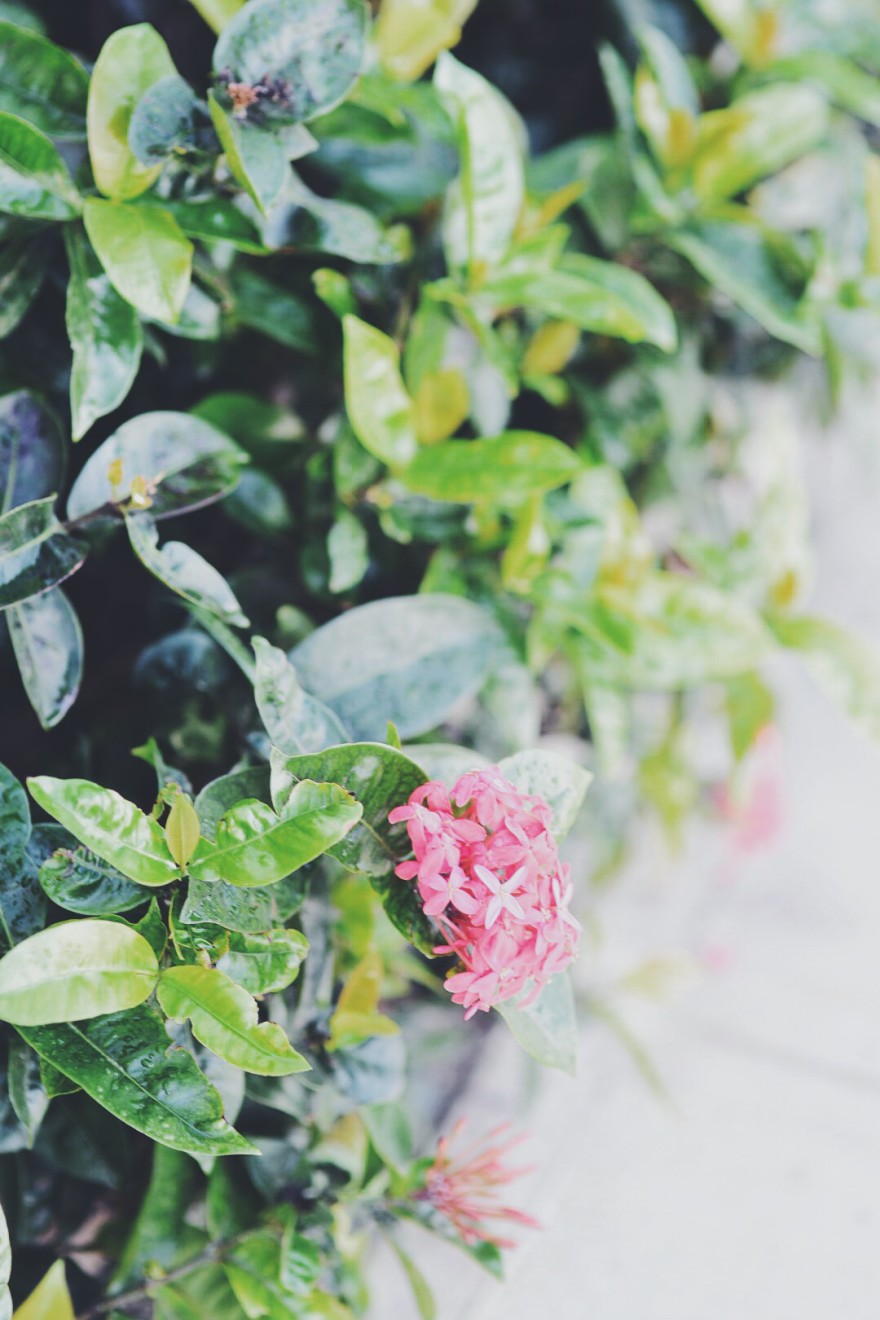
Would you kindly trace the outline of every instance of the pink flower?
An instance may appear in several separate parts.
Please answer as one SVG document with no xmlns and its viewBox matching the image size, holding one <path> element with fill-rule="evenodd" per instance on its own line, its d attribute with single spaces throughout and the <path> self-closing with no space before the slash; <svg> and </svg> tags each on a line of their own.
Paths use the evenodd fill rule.
<svg viewBox="0 0 880 1320">
<path fill-rule="evenodd" d="M 725 786 L 716 794 L 716 803 L 721 814 L 733 827 L 733 852 L 740 857 L 760 851 L 772 843 L 781 829 L 784 821 L 784 808 L 778 731 L 771 725 L 767 725 L 758 735 L 748 759 L 743 768 L 745 778 L 736 796 Z"/>
<path fill-rule="evenodd" d="M 426 1171 L 424 1187 L 417 1193 L 419 1199 L 428 1202 L 449 1220 L 463 1241 L 470 1246 L 482 1240 L 503 1249 L 517 1245 L 513 1241 L 497 1236 L 491 1221 L 507 1222 L 535 1228 L 540 1227 L 536 1220 L 523 1212 L 499 1203 L 497 1189 L 530 1170 L 505 1167 L 503 1157 L 524 1138 L 514 1137 L 499 1145 L 469 1148 L 454 1160 L 450 1153 L 450 1147 L 464 1127 L 463 1119 L 454 1128 L 451 1135 L 439 1139 L 434 1161 Z M 489 1135 L 489 1141 L 499 1137 L 507 1130 L 502 1126 Z"/>
<path fill-rule="evenodd" d="M 561 863 L 551 831 L 553 810 L 542 799 L 522 793 L 495 769 L 465 773 L 449 791 L 438 781 L 422 785 L 412 793 L 408 802 L 389 813 L 390 823 L 406 823 L 415 858 L 398 864 L 397 876 L 416 883 L 425 913 L 437 921 L 448 941 L 434 949 L 437 954 L 455 954 L 462 965 L 444 982 L 454 1001 L 464 1007 L 466 1019 L 524 991 L 528 1003 L 551 978 L 574 959 L 581 928 L 569 910 L 572 893 L 568 866 Z"/>
</svg>

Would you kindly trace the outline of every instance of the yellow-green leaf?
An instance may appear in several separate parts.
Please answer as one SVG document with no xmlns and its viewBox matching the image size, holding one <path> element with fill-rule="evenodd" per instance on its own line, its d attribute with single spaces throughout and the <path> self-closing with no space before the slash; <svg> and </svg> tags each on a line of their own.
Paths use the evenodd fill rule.
<svg viewBox="0 0 880 1320">
<path fill-rule="evenodd" d="M 378 1011 L 382 980 L 382 963 L 377 950 L 371 949 L 352 971 L 341 991 L 336 1009 L 330 1019 L 331 1036 L 328 1048 L 333 1050 L 354 1045 L 373 1036 L 398 1034 L 398 1024 Z"/>
<path fill-rule="evenodd" d="M 435 444 L 454 434 L 466 419 L 470 409 L 470 395 L 467 383 L 461 371 L 455 368 L 448 368 L 426 373 L 421 378 L 414 394 L 415 425 L 419 441 L 424 444 Z"/>
<path fill-rule="evenodd" d="M 185 868 L 196 849 L 201 835 L 199 818 L 190 800 L 184 793 L 179 792 L 173 802 L 165 826 L 165 835 L 169 850 L 180 867 Z"/>
<path fill-rule="evenodd" d="M 139 162 L 129 147 L 128 129 L 135 106 L 146 91 L 162 78 L 176 74 L 176 69 L 164 41 L 150 24 L 139 24 L 117 30 L 106 41 L 95 64 L 90 83 L 87 110 L 88 147 L 95 181 L 100 191 L 109 197 L 121 200 L 136 197 L 150 187 L 161 170 L 161 164 L 146 166 Z"/>
<path fill-rule="evenodd" d="M 460 39 L 462 26 L 476 6 L 476 0 L 383 0 L 375 29 L 375 38 L 382 67 L 396 80 L 408 82 L 418 78 L 429 66 L 441 51 L 455 46 Z"/>
<path fill-rule="evenodd" d="M 401 377 L 397 345 L 387 335 L 351 314 L 343 318 L 345 402 L 350 422 L 359 440 L 368 451 L 392 468 L 404 467 L 416 454 L 417 444 L 414 409 Z"/>
<path fill-rule="evenodd" d="M 74 1320 L 74 1310 L 67 1285 L 64 1260 L 58 1260 L 50 1268 L 36 1288 L 15 1312 L 12 1320 Z"/>
</svg>

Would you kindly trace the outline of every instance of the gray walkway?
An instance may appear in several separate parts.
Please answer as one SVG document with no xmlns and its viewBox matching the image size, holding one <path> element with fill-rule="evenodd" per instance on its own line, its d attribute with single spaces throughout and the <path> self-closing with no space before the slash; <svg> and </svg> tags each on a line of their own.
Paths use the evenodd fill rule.
<svg viewBox="0 0 880 1320">
<path fill-rule="evenodd" d="M 628 1018 L 657 1065 L 669 1097 L 664 1103 L 644 1085 L 622 1048 L 601 1027 L 586 1028 L 577 1081 L 551 1075 L 522 1121 L 536 1135 L 525 1155 L 539 1165 L 518 1198 L 546 1225 L 511 1255 L 506 1284 L 486 1283 L 453 1253 L 413 1237 L 411 1246 L 437 1289 L 439 1320 L 818 1320 L 878 1320 L 880 1301 L 880 751 L 851 728 L 792 662 L 779 667 L 787 821 L 773 848 L 746 862 L 733 882 L 720 881 L 716 838 L 696 838 L 684 860 L 671 868 L 650 846 L 602 910 L 610 972 L 658 954 L 697 954 L 711 945 L 727 949 L 728 961 L 715 972 L 688 985 L 663 1007 L 634 1004 Z M 865 477 L 864 457 L 839 441 L 811 450 L 811 483 L 817 490 L 820 557 L 815 607 L 880 639 L 880 484 Z M 464 1108 L 506 1118 L 523 1090 L 523 1063 L 499 1032 Z M 373 1313 L 378 1320 L 408 1320 L 415 1312 L 382 1271 Z"/>
</svg>

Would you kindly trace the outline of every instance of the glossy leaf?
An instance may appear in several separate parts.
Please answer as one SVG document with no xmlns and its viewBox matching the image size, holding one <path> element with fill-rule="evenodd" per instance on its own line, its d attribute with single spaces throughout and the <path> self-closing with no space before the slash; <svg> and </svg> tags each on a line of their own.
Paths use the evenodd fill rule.
<svg viewBox="0 0 880 1320">
<path fill-rule="evenodd" d="M 547 750 L 538 748 L 519 752 L 498 762 L 498 770 L 522 792 L 540 797 L 550 805 L 553 811 L 553 835 L 559 841 L 566 836 L 576 821 L 593 776 L 574 761 Z"/>
<path fill-rule="evenodd" d="M 38 293 L 46 274 L 43 256 L 43 239 L 28 229 L 10 237 L 0 247 L 0 339 L 7 337 L 19 325 Z"/>
<path fill-rule="evenodd" d="M 252 639 L 256 657 L 255 695 L 258 711 L 273 745 L 289 756 L 315 752 L 347 739 L 346 731 L 332 710 L 303 690 L 299 683 L 295 669 L 283 651 L 270 645 L 264 638 L 258 637 Z"/>
<path fill-rule="evenodd" d="M 280 816 L 264 803 L 246 800 L 226 813 L 217 826 L 215 842 L 202 841 L 189 867 L 190 875 L 197 880 L 221 880 L 243 887 L 273 884 L 321 854 L 343 837 L 360 819 L 362 808 L 343 790 L 334 785 L 303 782 L 295 789 Z"/>
<path fill-rule="evenodd" d="M 468 269 L 472 278 L 487 267 L 497 264 L 504 256 L 512 238 L 524 198 L 523 131 L 511 106 L 488 81 L 444 51 L 437 60 L 434 83 L 456 129 L 461 157 L 461 171 L 456 190 L 448 196 L 443 238 L 449 266 Z"/>
<path fill-rule="evenodd" d="M 196 200 L 168 200 L 164 204 L 184 233 L 191 238 L 206 242 L 227 242 L 239 250 L 258 255 L 267 251 L 256 227 L 231 198 L 213 197 Z"/>
<path fill-rule="evenodd" d="M 550 980 L 533 1003 L 525 1008 L 518 1007 L 514 1001 L 507 1001 L 497 1005 L 497 1010 L 504 1019 L 519 1044 L 540 1063 L 575 1075 L 578 1030 L 571 983 L 565 974 L 558 974 Z"/>
<path fill-rule="evenodd" d="M 65 780 L 44 776 L 28 779 L 28 786 L 35 801 L 91 851 L 136 883 L 152 887 L 164 885 L 178 878 L 179 870 L 168 850 L 163 831 L 155 821 L 114 791 L 82 779 Z"/>
<path fill-rule="evenodd" d="M 11 22 L 0 21 L 0 111 L 9 112 L 27 120 L 48 136 L 56 139 L 84 137 L 88 74 L 75 57 L 40 34 Z"/>
<path fill-rule="evenodd" d="M 410 489 L 435 499 L 456 502 L 487 502 L 505 505 L 519 503 L 538 493 L 551 490 L 570 481 L 582 470 L 582 462 L 570 448 L 554 438 L 534 432 L 510 431 L 491 438 L 472 441 L 454 440 L 422 449 L 403 474 L 403 480 Z"/>
<path fill-rule="evenodd" d="M 180 1022 L 189 1019 L 194 1036 L 204 1045 L 229 1063 L 246 1071 L 266 1076 L 282 1076 L 308 1069 L 309 1063 L 294 1050 L 281 1027 L 273 1022 L 259 1023 L 257 1005 L 249 993 L 218 969 L 198 966 L 180 966 L 167 969 L 162 975 L 157 988 L 158 1001 L 168 1016 Z"/>
<path fill-rule="evenodd" d="M 262 888 L 243 888 L 217 880 L 203 881 L 191 878 L 188 885 L 187 897 L 181 912 L 182 923 L 214 923 L 230 932 L 230 948 L 235 947 L 234 934 L 259 935 L 273 930 L 299 910 L 307 894 L 311 873 L 309 867 L 304 867 L 275 884 Z"/>
<path fill-rule="evenodd" d="M 122 425 L 85 463 L 68 497 L 67 517 L 78 520 L 110 503 L 127 501 L 132 495 L 135 481 L 150 490 L 150 513 L 157 519 L 200 507 L 221 498 L 235 486 L 240 468 L 247 460 L 246 454 L 228 437 L 207 422 L 186 413 L 163 411 L 143 413 Z"/>
<path fill-rule="evenodd" d="M 41 929 L 44 923 L 46 907 L 46 898 L 39 884 L 36 865 L 25 852 L 0 846 L 0 948 L 10 948 Z"/>
<path fill-rule="evenodd" d="M 395 79 L 408 82 L 417 78 L 429 67 L 441 50 L 452 48 L 460 39 L 462 26 L 475 7 L 476 0 L 429 0 L 425 3 L 414 5 L 407 0 L 385 0 L 379 13 L 375 35 L 380 60 L 384 69 Z"/>
<path fill-rule="evenodd" d="M 45 894 L 57 906 L 84 916 L 104 916 L 127 912 L 146 903 L 150 896 L 149 890 L 130 881 L 120 872 L 79 844 L 72 834 L 56 823 L 35 826 L 29 850 L 39 865 L 39 881 Z"/>
<path fill-rule="evenodd" d="M 347 867 L 371 875 L 385 875 L 410 849 L 406 827 L 389 825 L 387 817 L 393 807 L 405 803 L 413 791 L 426 781 L 426 776 L 419 766 L 398 750 L 381 743 L 349 743 L 314 754 L 286 758 L 274 750 L 272 756 L 272 801 L 282 815 L 297 784 L 303 780 L 331 781 L 340 785 L 363 805 L 363 816 L 350 832 L 328 851 Z"/>
<path fill-rule="evenodd" d="M 102 47 L 94 67 L 89 88 L 87 114 L 88 142 L 93 174 L 99 190 L 108 197 L 123 200 L 134 198 L 149 188 L 158 175 L 162 165 L 143 165 L 129 146 L 128 135 L 132 115 L 139 100 L 154 83 L 177 72 L 164 41 L 151 25 L 142 23 L 114 31 Z"/>
<path fill-rule="evenodd" d="M 193 247 L 170 212 L 161 206 L 147 203 L 132 205 L 93 197 L 87 199 L 84 210 L 84 221 L 90 241 L 105 272 L 116 291 L 143 316 L 162 322 L 178 322 L 190 285 Z"/>
<path fill-rule="evenodd" d="M 149 513 L 126 514 L 125 521 L 132 547 L 144 566 L 165 585 L 192 604 L 208 611 L 228 624 L 245 627 L 248 621 L 226 580 L 194 550 L 183 542 L 167 541 L 161 548 L 158 543 L 158 531 L 154 520 Z"/>
<path fill-rule="evenodd" d="M 825 99 L 809 86 L 777 85 L 759 89 L 739 98 L 728 107 L 703 114 L 698 121 L 698 134 L 693 168 L 695 189 L 703 199 L 715 201 L 735 195 L 805 154 L 822 140 L 829 126 Z"/>
<path fill-rule="evenodd" d="M 259 208 L 265 214 L 279 196 L 289 172 L 288 160 L 279 137 L 261 125 L 241 121 L 222 105 L 213 89 L 208 95 L 209 108 L 213 125 L 225 155 L 230 172 Z"/>
<path fill-rule="evenodd" d="M 43 728 L 51 729 L 61 721 L 77 697 L 83 673 L 83 635 L 78 618 L 68 599 L 60 588 L 55 587 L 10 607 L 6 616 L 11 640 L 19 670 L 28 698 Z"/>
<path fill-rule="evenodd" d="M 217 826 L 225 813 L 242 800 L 255 798 L 266 802 L 270 801 L 270 781 L 269 770 L 266 765 L 257 765 L 223 775 L 205 785 L 195 800 L 195 807 L 199 817 L 203 836 L 210 840 L 215 838 Z"/>
<path fill-rule="evenodd" d="M 15 1320 L 75 1320 L 73 1306 L 67 1284 L 64 1260 L 57 1260 L 50 1268 L 33 1291 L 17 1309 L 14 1314 Z"/>
<path fill-rule="evenodd" d="M 402 737 L 407 739 L 437 726 L 457 702 L 478 692 L 493 662 L 498 636 L 493 620 L 475 604 L 463 599 L 438 593 L 386 599 L 350 610 L 316 631 L 290 654 L 303 685 L 335 710 L 356 739 L 379 741 L 384 735 L 388 719 L 392 720 Z"/>
<path fill-rule="evenodd" d="M 287 171 L 283 189 L 265 230 L 265 238 L 269 246 L 319 252 L 344 258 L 358 263 L 389 264 L 401 261 L 408 253 L 409 246 L 405 230 L 386 231 L 371 211 L 349 202 L 323 197 L 313 192 L 295 173 Z"/>
<path fill-rule="evenodd" d="M 201 833 L 199 818 L 189 798 L 183 792 L 178 792 L 173 801 L 165 825 L 165 835 L 170 853 L 181 868 L 185 869 L 198 844 Z"/>
<path fill-rule="evenodd" d="M 69 226 L 64 234 L 70 272 L 67 290 L 66 327 L 73 352 L 70 391 L 73 440 L 80 440 L 98 418 L 115 409 L 126 397 L 138 372 L 142 348 L 142 332 L 137 312 L 114 288 L 82 233 Z"/>
<path fill-rule="evenodd" d="M 79 214 L 82 203 L 64 162 L 50 139 L 27 121 L 6 112 L 0 112 L 0 211 L 33 219 L 60 221 L 72 219 Z"/>
<path fill-rule="evenodd" d="M 0 514 L 4 514 L 17 506 L 46 497 L 59 489 L 64 471 L 64 441 L 56 418 L 39 397 L 26 389 L 0 396 Z"/>
<path fill-rule="evenodd" d="M 367 13 L 363 0 L 252 0 L 225 25 L 214 52 L 213 68 L 222 88 L 235 84 L 249 86 L 272 84 L 283 88 L 275 97 L 260 101 L 260 108 L 268 118 L 284 123 L 300 122 L 326 112 L 343 99 L 360 72 L 364 48 Z"/>
<path fill-rule="evenodd" d="M 134 1009 L 97 1018 L 85 1023 L 20 1028 L 20 1034 L 41 1056 L 122 1121 L 161 1144 L 197 1155 L 256 1154 L 255 1148 L 224 1121 L 220 1096 L 199 1070 L 188 1051 L 170 1045 L 162 1019 L 143 1004 Z"/>
<path fill-rule="evenodd" d="M 280 928 L 248 933 L 230 932 L 228 949 L 217 961 L 217 968 L 253 995 L 265 995 L 286 989 L 296 978 L 309 946 L 306 938 L 299 930 Z"/>
<path fill-rule="evenodd" d="M 170 157 L 216 154 L 217 144 L 207 107 L 197 98 L 187 82 L 177 74 L 171 74 L 154 83 L 139 100 L 133 111 L 128 131 L 129 146 L 141 165 L 151 166 Z"/>
<path fill-rule="evenodd" d="M 57 924 L 22 941 L 0 959 L 0 1019 L 22 1025 L 42 1025 L 84 1019 L 137 1006 L 150 996 L 158 979 L 158 965 L 152 948 L 139 934 L 122 924 L 89 918 Z"/>
<path fill-rule="evenodd" d="M 417 442 L 413 407 L 400 373 L 398 348 L 388 336 L 354 316 L 348 315 L 343 318 L 345 398 L 349 420 L 359 440 L 369 452 L 392 468 L 405 467 L 417 453 Z"/>
<path fill-rule="evenodd" d="M 0 610 L 47 591 L 61 583 L 82 565 L 87 547 L 65 532 L 54 514 L 55 497 L 51 496 L 15 507 L 0 518 Z"/>
</svg>

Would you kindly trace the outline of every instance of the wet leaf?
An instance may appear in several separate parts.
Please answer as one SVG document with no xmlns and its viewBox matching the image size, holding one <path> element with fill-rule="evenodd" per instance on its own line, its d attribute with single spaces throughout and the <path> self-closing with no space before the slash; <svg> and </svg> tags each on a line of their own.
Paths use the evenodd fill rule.
<svg viewBox="0 0 880 1320">
<path fill-rule="evenodd" d="M 311 753 L 347 740 L 346 731 L 333 711 L 300 687 L 295 668 L 282 650 L 272 646 L 262 637 L 254 637 L 253 644 L 256 656 L 255 698 L 260 716 L 273 745 L 288 755 Z"/>
<path fill-rule="evenodd" d="M 281 991 L 292 984 L 308 951 L 308 940 L 299 930 L 278 928 L 259 932 L 248 933 L 229 932 L 229 949 L 217 960 L 217 968 L 253 995 L 264 995 Z"/>
</svg>

